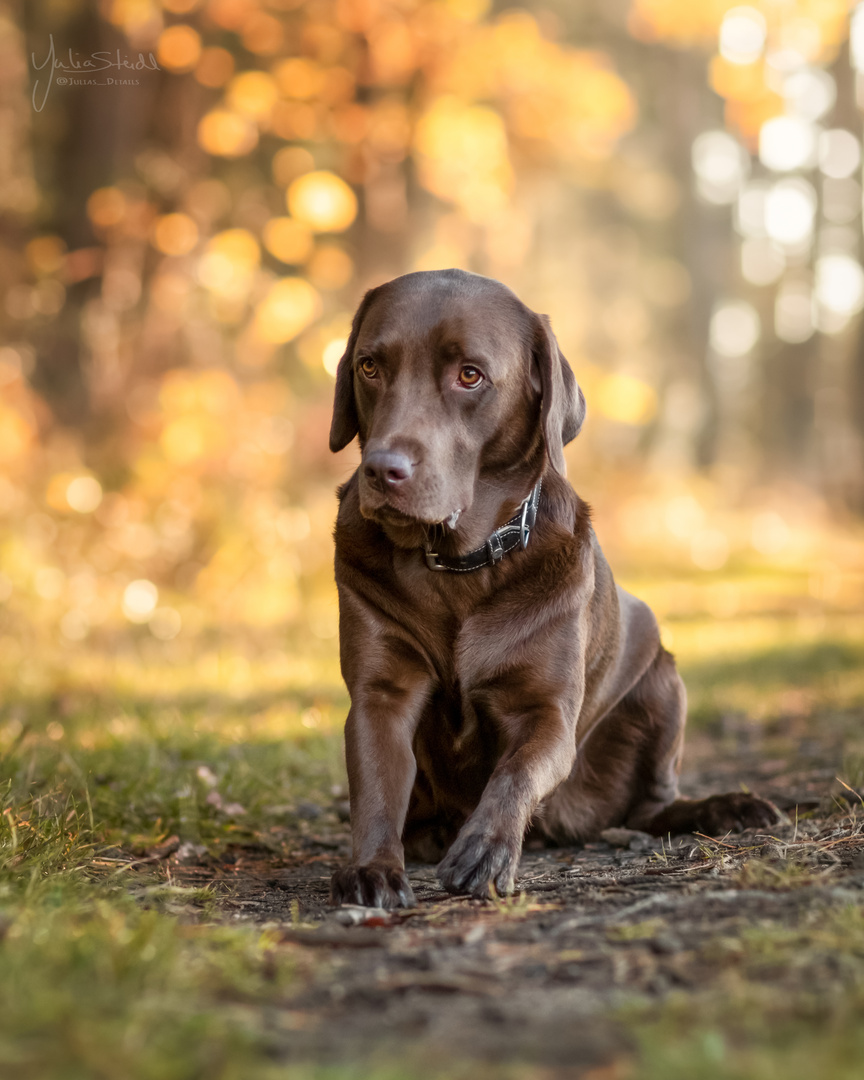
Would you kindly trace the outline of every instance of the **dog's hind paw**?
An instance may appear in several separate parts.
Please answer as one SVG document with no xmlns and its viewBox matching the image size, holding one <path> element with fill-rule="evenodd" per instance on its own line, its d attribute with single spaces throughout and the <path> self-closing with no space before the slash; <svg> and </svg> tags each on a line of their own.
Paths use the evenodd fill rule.
<svg viewBox="0 0 864 1080">
<path fill-rule="evenodd" d="M 773 804 L 753 794 L 742 792 L 732 792 L 712 796 L 699 800 L 680 799 L 669 805 L 652 819 L 644 830 L 656 835 L 664 835 L 668 833 L 701 833 L 717 838 L 731 832 L 740 832 L 750 828 L 768 828 L 780 820 L 781 814 Z"/>
<path fill-rule="evenodd" d="M 352 865 L 335 870 L 330 882 L 330 902 L 332 906 L 351 904 L 389 909 L 401 907 L 415 907 L 416 903 L 413 890 L 403 869 L 388 867 Z"/>
<path fill-rule="evenodd" d="M 451 893 L 468 893 L 478 899 L 490 899 L 493 894 L 504 895 L 513 892 L 516 872 L 521 852 L 521 844 L 501 839 L 494 840 L 477 833 L 461 833 L 437 868 L 438 878 L 444 888 Z"/>
</svg>

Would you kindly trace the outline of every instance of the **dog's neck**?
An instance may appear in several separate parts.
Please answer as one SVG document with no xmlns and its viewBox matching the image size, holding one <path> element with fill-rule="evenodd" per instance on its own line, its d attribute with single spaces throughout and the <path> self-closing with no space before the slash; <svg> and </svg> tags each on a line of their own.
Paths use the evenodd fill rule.
<svg viewBox="0 0 864 1080">
<path fill-rule="evenodd" d="M 483 544 L 463 555 L 451 556 L 442 555 L 437 549 L 440 545 L 434 537 L 427 541 L 424 552 L 427 568 L 432 571 L 450 573 L 470 573 L 484 568 L 496 566 L 511 552 L 519 550 L 524 551 L 527 547 L 536 521 L 542 487 L 542 480 L 538 480 L 515 514 L 488 536 Z"/>
<path fill-rule="evenodd" d="M 444 528 L 435 537 L 439 553 L 450 558 L 463 556 L 484 545 L 495 532 L 511 520 L 530 497 L 541 478 L 542 468 L 520 470 L 520 476 L 509 476 L 505 484 L 481 476 L 475 486 L 475 497 L 469 510 L 462 514 L 453 529 Z"/>
<path fill-rule="evenodd" d="M 440 556 L 451 559 L 465 556 L 481 546 L 499 529 L 511 520 L 546 472 L 545 456 L 541 447 L 539 453 L 522 460 L 518 467 L 505 470 L 491 468 L 480 473 L 474 484 L 473 498 L 470 507 L 459 515 L 458 519 L 452 526 L 444 522 L 434 526 L 410 519 L 389 518 L 374 516 L 377 523 L 389 540 L 399 549 L 427 552 L 431 541 Z"/>
</svg>

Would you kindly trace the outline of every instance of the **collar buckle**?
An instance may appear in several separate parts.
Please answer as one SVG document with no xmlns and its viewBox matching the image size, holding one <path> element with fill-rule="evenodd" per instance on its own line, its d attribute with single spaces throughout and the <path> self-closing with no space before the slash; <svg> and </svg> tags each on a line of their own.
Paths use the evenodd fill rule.
<svg viewBox="0 0 864 1080">
<path fill-rule="evenodd" d="M 539 483 L 532 491 L 531 495 L 525 501 L 522 506 L 520 525 L 520 548 L 524 551 L 527 547 L 531 532 L 536 521 L 537 509 L 537 504 L 539 501 L 540 485 Z"/>
<path fill-rule="evenodd" d="M 488 559 L 488 564 L 493 566 L 500 562 L 504 555 L 504 548 L 499 534 L 496 530 L 487 540 L 485 545 Z"/>
<path fill-rule="evenodd" d="M 423 551 L 427 569 L 434 571 L 467 572 L 498 565 L 507 552 L 526 549 L 537 518 L 542 482 L 541 478 L 522 503 L 515 516 L 504 525 L 494 531 L 482 546 L 464 556 L 444 557 L 444 562 L 438 552 L 432 550 L 433 545 L 438 546 L 441 538 L 436 525 L 436 532 L 428 539 Z"/>
<path fill-rule="evenodd" d="M 439 554 L 431 550 L 431 546 L 427 546 L 424 550 L 425 561 L 428 568 L 433 571 L 446 571 L 448 568 L 440 564 L 439 559 Z"/>
</svg>

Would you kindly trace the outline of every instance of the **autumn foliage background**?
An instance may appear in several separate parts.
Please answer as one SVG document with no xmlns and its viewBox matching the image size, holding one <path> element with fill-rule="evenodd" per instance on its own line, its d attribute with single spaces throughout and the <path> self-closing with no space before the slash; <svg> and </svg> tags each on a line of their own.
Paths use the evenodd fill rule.
<svg viewBox="0 0 864 1080">
<path fill-rule="evenodd" d="M 168 686 L 172 663 L 209 664 L 213 678 L 243 684 L 252 663 L 282 671 L 295 657 L 336 656 L 330 534 L 336 485 L 352 471 L 355 449 L 333 458 L 326 449 L 333 375 L 362 291 L 404 271 L 458 266 L 501 279 L 550 320 L 588 398 L 589 423 L 569 454 L 571 480 L 595 508 L 601 540 L 622 572 L 648 575 L 665 623 L 695 603 L 717 619 L 767 607 L 797 619 L 858 610 L 864 593 L 858 516 L 864 503 L 860 131 L 855 12 L 846 0 L 734 3 L 640 0 L 574 4 L 553 0 L 515 8 L 478 0 L 51 0 L 6 4 L 0 22 L 0 325 L 0 628 L 5 665 L 23 687 L 43 681 L 47 640 L 64 656 L 96 653 L 154 660 Z M 52 37 L 60 63 L 81 63 L 100 50 L 148 63 L 142 71 L 96 73 L 137 80 L 137 85 L 60 85 L 44 64 Z M 220 669 L 219 642 L 234 634 L 243 641 Z M 782 589 L 766 568 L 786 568 Z"/>
</svg>

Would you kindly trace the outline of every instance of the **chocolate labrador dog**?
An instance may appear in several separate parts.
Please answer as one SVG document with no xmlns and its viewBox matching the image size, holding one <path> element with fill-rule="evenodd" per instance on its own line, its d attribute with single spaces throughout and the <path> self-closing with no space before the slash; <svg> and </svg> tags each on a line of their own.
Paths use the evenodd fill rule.
<svg viewBox="0 0 864 1080">
<path fill-rule="evenodd" d="M 686 692 L 649 607 L 616 586 L 590 525 L 590 511 L 565 479 L 564 445 L 577 436 L 585 416 L 585 400 L 544 316 L 534 314 L 503 284 L 461 270 L 411 273 L 370 291 L 361 302 L 337 373 L 330 448 L 337 452 L 359 435 L 363 463 L 339 492 L 335 565 L 340 607 L 341 668 L 352 699 L 345 732 L 354 859 L 331 878 L 331 901 L 387 907 L 410 906 L 415 900 L 404 870 L 404 857 L 440 862 L 437 874 L 446 890 L 483 897 L 512 891 L 524 837 L 529 830 L 552 843 L 582 842 L 620 824 L 659 835 L 695 831 L 713 835 L 776 822 L 772 804 L 742 792 L 692 801 L 678 798 L 677 779 L 683 744 Z"/>
</svg>

